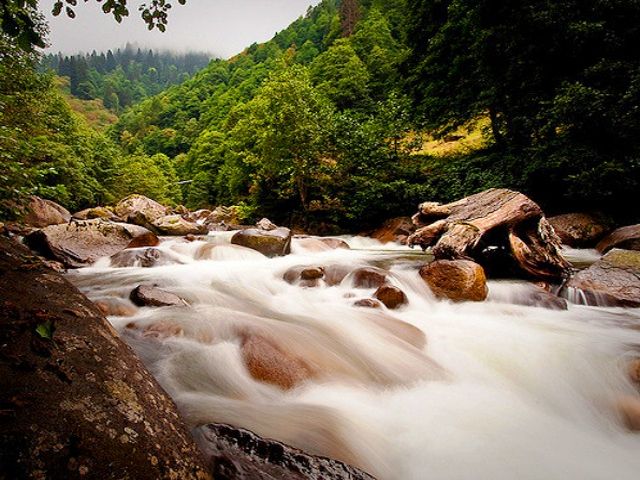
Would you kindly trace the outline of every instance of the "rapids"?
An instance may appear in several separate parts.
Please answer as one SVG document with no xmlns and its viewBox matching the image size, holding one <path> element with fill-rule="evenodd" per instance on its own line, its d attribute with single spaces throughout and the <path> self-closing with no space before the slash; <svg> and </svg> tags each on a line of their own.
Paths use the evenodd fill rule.
<svg viewBox="0 0 640 480">
<path fill-rule="evenodd" d="M 182 263 L 151 268 L 111 268 L 108 258 L 67 275 L 92 300 L 115 296 L 127 300 L 130 291 L 141 283 L 157 285 L 185 299 L 191 307 L 139 308 L 133 317 L 108 317 L 120 334 L 133 347 L 175 401 L 192 427 L 214 422 L 243 427 L 310 452 L 342 459 L 383 479 L 636 479 L 640 477 L 640 435 L 627 432 L 615 404 L 623 395 L 638 395 L 626 376 L 625 363 L 640 346 L 640 311 L 570 305 L 567 312 L 514 305 L 510 301 L 531 291 L 525 283 L 514 281 L 489 282 L 489 299 L 482 303 L 452 303 L 435 299 L 416 272 L 428 257 L 423 253 L 358 237 L 345 238 L 353 250 L 328 250 L 311 241 L 294 240 L 292 255 L 270 260 L 253 251 L 229 245 L 231 233 L 217 233 L 204 242 L 164 241 L 159 248 L 172 252 Z M 306 288 L 283 281 L 284 271 L 296 265 L 355 267 L 373 265 L 391 270 L 391 283 L 405 291 L 410 304 L 396 310 L 353 307 L 354 301 L 371 296 L 374 289 L 354 289 L 350 275 L 338 285 Z M 241 340 L 249 333 L 274 339 L 284 349 L 305 360 L 313 368 L 314 378 L 288 391 L 252 379 L 241 358 Z M 568 251 L 567 256 L 577 263 L 594 261 L 594 252 Z"/>
</svg>

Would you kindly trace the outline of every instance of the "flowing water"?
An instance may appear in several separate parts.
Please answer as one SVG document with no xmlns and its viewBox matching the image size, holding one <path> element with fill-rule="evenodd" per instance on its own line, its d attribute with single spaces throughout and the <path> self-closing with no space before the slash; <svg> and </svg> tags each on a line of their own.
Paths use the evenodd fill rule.
<svg viewBox="0 0 640 480">
<path fill-rule="evenodd" d="M 203 242 L 166 241 L 159 247 L 184 263 L 150 268 L 111 268 L 108 258 L 68 276 L 91 298 L 119 297 L 126 303 L 130 291 L 139 284 L 155 284 L 186 299 L 188 307 L 139 308 L 132 317 L 110 317 L 111 322 L 151 369 L 193 427 L 208 423 L 228 423 L 315 453 L 335 457 L 356 465 L 383 479 L 640 479 L 640 435 L 628 432 L 615 405 L 623 395 L 638 395 L 626 376 L 626 362 L 640 349 L 639 310 L 609 309 L 570 305 L 567 312 L 515 305 L 511 302 L 531 294 L 531 287 L 519 281 L 491 282 L 488 302 L 451 304 L 434 298 L 416 271 L 429 257 L 422 253 L 361 238 L 346 238 L 353 250 L 327 250 L 317 242 L 294 240 L 292 255 L 270 260 L 255 252 L 229 245 L 230 233 L 220 233 Z M 410 304 L 395 310 L 354 307 L 354 301 L 372 296 L 374 289 L 354 288 L 351 274 L 338 285 L 309 288 L 285 282 L 282 275 L 291 267 L 303 265 L 351 269 L 372 264 L 390 270 L 390 282 L 405 291 Z M 302 359 L 312 372 L 311 379 L 288 391 L 253 379 L 243 362 L 242 343 L 249 337 L 267 338 L 292 357 Z M 568 251 L 567 257 L 585 264 L 595 259 L 593 252 Z"/>
</svg>

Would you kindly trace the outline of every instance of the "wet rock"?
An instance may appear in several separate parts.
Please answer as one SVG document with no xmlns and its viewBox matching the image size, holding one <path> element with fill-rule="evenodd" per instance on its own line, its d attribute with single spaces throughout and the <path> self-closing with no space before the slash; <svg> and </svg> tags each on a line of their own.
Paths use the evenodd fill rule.
<svg viewBox="0 0 640 480">
<path fill-rule="evenodd" d="M 346 241 L 342 239 L 338 238 L 328 237 L 320 237 L 319 240 L 326 245 L 331 249 L 350 249 L 350 247 Z"/>
<path fill-rule="evenodd" d="M 608 235 L 601 241 L 597 244 L 596 249 L 602 253 L 605 253 L 614 248 L 629 250 L 640 251 L 640 224 L 622 227 L 615 230 Z"/>
<path fill-rule="evenodd" d="M 131 292 L 130 297 L 131 301 L 136 305 L 141 306 L 157 307 L 172 306 L 186 306 L 187 304 L 185 300 L 174 294 L 166 291 L 154 286 L 144 285 L 139 285 Z"/>
<path fill-rule="evenodd" d="M 353 305 L 357 307 L 370 308 L 375 308 L 377 309 L 382 308 L 382 303 L 379 301 L 374 299 L 368 298 L 364 298 L 366 299 L 361 299 L 354 302 Z"/>
<path fill-rule="evenodd" d="M 267 231 L 271 231 L 277 229 L 278 227 L 268 219 L 266 218 L 262 218 L 261 220 L 256 223 L 256 227 L 261 230 Z"/>
<path fill-rule="evenodd" d="M 618 409 L 623 418 L 623 420 L 629 430 L 636 432 L 640 432 L 640 398 L 628 395 L 620 398 L 617 404 Z"/>
<path fill-rule="evenodd" d="M 391 309 L 395 309 L 409 302 L 406 295 L 403 291 L 396 287 L 391 285 L 383 285 L 378 288 L 374 294 L 374 297 L 382 302 L 387 308 Z"/>
<path fill-rule="evenodd" d="M 138 267 L 148 268 L 166 265 L 179 264 L 183 263 L 175 256 L 165 251 L 154 248 L 147 248 L 143 249 L 128 249 L 120 252 L 110 257 L 111 266 L 115 268 Z"/>
<path fill-rule="evenodd" d="M 129 249 L 147 247 L 154 247 L 160 244 L 160 240 L 154 233 L 150 232 L 146 232 L 133 238 L 126 248 Z"/>
<path fill-rule="evenodd" d="M 324 267 L 325 273 L 324 280 L 328 286 L 332 286 L 339 285 L 350 272 L 352 267 L 344 264 L 331 264 Z"/>
<path fill-rule="evenodd" d="M 94 304 L 96 305 L 103 315 L 108 316 L 128 317 L 133 316 L 137 313 L 137 308 L 131 302 L 117 297 L 107 297 L 94 300 Z"/>
<path fill-rule="evenodd" d="M 300 250 L 307 252 L 322 252 L 337 249 L 350 249 L 348 243 L 341 239 L 329 237 L 319 237 L 295 236 L 292 245 L 296 253 Z"/>
<path fill-rule="evenodd" d="M 33 249 L 37 251 L 47 258 L 62 262 L 67 267 L 75 268 L 91 264 L 99 258 L 112 255 L 126 248 L 135 236 L 124 225 L 98 220 L 90 220 L 88 221 L 73 221 L 68 224 L 52 225 L 33 232 L 25 238 L 25 242 Z"/>
<path fill-rule="evenodd" d="M 152 223 L 167 214 L 167 208 L 155 201 L 142 195 L 132 194 L 121 200 L 114 208 L 116 215 L 130 223 L 142 226 L 152 230 Z"/>
<path fill-rule="evenodd" d="M 61 224 L 69 222 L 71 218 L 70 212 L 60 205 L 52 201 L 35 196 L 31 196 L 29 200 L 23 222 L 28 225 L 40 228 L 48 226 Z"/>
<path fill-rule="evenodd" d="M 102 219 L 107 220 L 115 221 L 119 221 L 123 220 L 118 217 L 109 209 L 105 207 L 100 206 L 96 207 L 90 208 L 74 213 L 73 218 L 80 220 Z"/>
<path fill-rule="evenodd" d="M 123 477 L 141 480 L 200 479 L 211 478 L 207 466 L 174 404 L 128 346 L 124 344 L 100 311 L 63 277 L 39 263 L 27 249 L 0 237 L 0 292 L 3 314 L 0 318 L 0 344 L 2 348 L 0 367 L 0 403 L 2 407 L 0 441 L 0 477 L 7 479 L 48 478 L 52 479 L 81 478 L 105 479 Z"/>
<path fill-rule="evenodd" d="M 398 217 L 386 221 L 382 226 L 372 232 L 369 236 L 383 243 L 395 242 L 398 243 L 405 244 L 409 236 L 415 232 L 416 228 L 410 217 Z"/>
<path fill-rule="evenodd" d="M 597 262 L 585 270 L 580 271 L 566 283 L 566 294 L 573 303 L 584 303 L 588 305 L 634 307 L 640 307 L 640 251 L 614 249 L 610 251 Z"/>
<path fill-rule="evenodd" d="M 217 245 L 210 243 L 208 243 L 198 248 L 195 255 L 195 260 L 216 260 L 220 261 L 229 260 L 257 260 L 264 259 L 264 256 L 259 252 L 255 250 L 237 245 Z"/>
<path fill-rule="evenodd" d="M 324 269 L 321 267 L 312 267 L 310 268 L 306 268 L 300 272 L 300 278 L 303 280 L 312 280 L 321 279 L 324 275 Z"/>
<path fill-rule="evenodd" d="M 315 371 L 302 359 L 284 349 L 271 340 L 259 335 L 248 335 L 242 342 L 242 356 L 245 364 L 251 376 L 256 380 L 274 385 L 286 390 L 293 388 L 313 377 Z"/>
<path fill-rule="evenodd" d="M 188 220 L 177 214 L 161 217 L 153 222 L 153 226 L 162 234 L 166 235 L 183 236 L 190 234 L 198 235 L 201 234 L 205 234 L 209 231 L 206 226 Z"/>
<path fill-rule="evenodd" d="M 214 478 L 224 480 L 358 480 L 375 480 L 371 476 L 356 468 L 336 460 L 307 454 L 299 450 L 276 441 L 262 438 L 246 430 L 237 429 L 226 425 L 213 424 L 198 428 L 195 433 L 196 440 L 212 467 Z"/>
<path fill-rule="evenodd" d="M 555 232 L 559 237 L 563 244 L 573 247 L 593 247 L 596 243 L 609 229 L 606 223 L 595 215 L 584 213 L 570 213 L 552 217 L 548 219 Z"/>
<path fill-rule="evenodd" d="M 377 288 L 384 284 L 387 276 L 387 272 L 381 269 L 374 267 L 362 267 L 353 271 L 353 286 L 356 288 Z"/>
<path fill-rule="evenodd" d="M 468 260 L 438 260 L 422 267 L 419 272 L 420 276 L 427 284 L 433 293 L 438 298 L 447 299 L 455 301 L 482 301 L 486 299 L 488 292 L 484 270 L 479 264 Z"/>
<path fill-rule="evenodd" d="M 568 310 L 568 305 L 566 300 L 555 295 L 539 287 L 535 287 L 528 295 L 514 299 L 510 302 L 517 305 L 530 306 L 552 310 Z"/>
<path fill-rule="evenodd" d="M 253 249 L 269 257 L 282 256 L 290 254 L 291 239 L 292 235 L 290 230 L 286 228 L 278 228 L 271 231 L 264 231 L 256 229 L 249 229 L 237 232 L 231 239 L 231 243 Z"/>
</svg>

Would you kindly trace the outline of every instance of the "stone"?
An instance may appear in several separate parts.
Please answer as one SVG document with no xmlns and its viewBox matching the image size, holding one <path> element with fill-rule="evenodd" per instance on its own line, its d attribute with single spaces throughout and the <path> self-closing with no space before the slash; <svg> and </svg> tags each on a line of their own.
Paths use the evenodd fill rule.
<svg viewBox="0 0 640 480">
<path fill-rule="evenodd" d="M 62 276 L 44 266 L 23 246 L 0 237 L 0 292 L 3 314 L 0 318 L 0 344 L 2 348 L 0 367 L 0 404 L 2 408 L 2 427 L 0 431 L 0 477 L 7 479 L 47 478 L 56 479 L 76 478 L 101 479 L 124 477 L 141 480 L 203 480 L 212 478 L 208 464 L 201 455 L 175 405 L 135 354 L 121 339 L 96 306 Z"/>
<path fill-rule="evenodd" d="M 155 201 L 142 195 L 137 194 L 133 194 L 124 198 L 115 206 L 114 210 L 117 215 L 128 222 L 148 228 L 157 220 L 167 214 L 167 208 Z"/>
<path fill-rule="evenodd" d="M 66 267 L 75 268 L 88 265 L 105 256 L 111 256 L 126 248 L 135 236 L 129 229 L 121 224 L 113 223 L 97 219 L 85 221 L 73 221 L 67 224 L 52 225 L 31 233 L 24 239 L 28 246 L 40 253 L 46 258 L 62 262 Z M 144 234 L 149 231 L 143 229 Z"/>
<path fill-rule="evenodd" d="M 437 298 L 458 301 L 482 301 L 486 299 L 488 292 L 484 270 L 479 264 L 468 260 L 437 260 L 420 268 L 419 274 Z"/>
<path fill-rule="evenodd" d="M 262 218 L 261 220 L 256 223 L 256 227 L 261 230 L 269 231 L 277 229 L 278 227 L 268 219 L 266 218 Z"/>
<path fill-rule="evenodd" d="M 114 221 L 118 221 L 123 220 L 118 217 L 109 209 L 105 207 L 100 206 L 96 207 L 90 208 L 74 213 L 73 218 L 80 220 L 101 219 Z"/>
<path fill-rule="evenodd" d="M 241 350 L 243 360 L 251 376 L 258 381 L 271 384 L 286 390 L 293 388 L 314 377 L 315 373 L 305 361 L 292 353 L 286 351 L 272 340 L 258 335 L 248 335 L 243 340 Z"/>
<path fill-rule="evenodd" d="M 536 307 L 552 310 L 568 310 L 568 305 L 566 300 L 555 295 L 539 287 L 535 287 L 528 295 L 514 299 L 510 302 L 517 305 Z"/>
<path fill-rule="evenodd" d="M 183 263 L 174 255 L 160 249 L 152 248 L 132 249 L 124 250 L 110 257 L 111 266 L 115 268 L 138 267 L 148 268 L 166 265 L 179 264 Z"/>
<path fill-rule="evenodd" d="M 630 431 L 636 432 L 640 432 L 640 398 L 634 396 L 626 395 L 618 399 L 617 406 L 625 424 Z"/>
<path fill-rule="evenodd" d="M 382 307 L 382 303 L 379 301 L 374 299 L 368 298 L 364 298 L 366 299 L 361 299 L 354 302 L 353 305 L 357 307 L 370 308 L 374 308 L 378 309 Z"/>
<path fill-rule="evenodd" d="M 237 206 L 217 206 L 204 221 L 205 224 L 215 224 L 224 223 L 228 225 L 236 225 L 240 223 L 240 208 Z"/>
<path fill-rule="evenodd" d="M 339 238 L 327 237 L 319 237 L 318 239 L 327 246 L 331 249 L 350 249 L 349 244 L 344 240 Z"/>
<path fill-rule="evenodd" d="M 374 294 L 374 297 L 382 302 L 387 308 L 391 309 L 395 309 L 399 307 L 408 303 L 407 295 L 400 289 L 394 286 L 390 285 L 381 285 Z"/>
<path fill-rule="evenodd" d="M 563 244 L 573 247 L 579 248 L 584 247 L 593 247 L 606 233 L 609 230 L 608 225 L 595 215 L 586 213 L 569 213 L 547 218 L 555 232 L 559 237 Z"/>
<path fill-rule="evenodd" d="M 190 234 L 198 235 L 205 234 L 209 231 L 206 226 L 187 220 L 178 214 L 174 214 L 161 217 L 154 221 L 153 225 L 160 233 L 165 235 L 182 236 Z"/>
<path fill-rule="evenodd" d="M 328 286 L 332 286 L 339 285 L 344 279 L 351 271 L 351 267 L 347 265 L 343 264 L 330 264 L 325 266 L 324 267 L 324 280 Z"/>
<path fill-rule="evenodd" d="M 160 240 L 154 233 L 150 232 L 146 232 L 133 238 L 126 248 L 129 249 L 139 248 L 146 247 L 154 247 L 160 244 Z"/>
<path fill-rule="evenodd" d="M 238 429 L 227 425 L 212 424 L 196 428 L 195 438 L 212 468 L 213 478 L 225 480 L 336 480 L 375 480 L 372 476 L 340 461 L 321 456 L 312 455 L 274 440 L 262 438 L 247 430 Z M 342 449 L 342 455 L 345 455 L 346 449 Z M 335 448 L 340 448 L 335 441 Z"/>
<path fill-rule="evenodd" d="M 187 302 L 178 296 L 154 286 L 144 285 L 139 285 L 130 293 L 130 299 L 135 305 L 142 306 L 156 307 L 173 306 L 186 306 Z"/>
<path fill-rule="evenodd" d="M 380 227 L 372 232 L 369 236 L 383 243 L 387 243 L 392 242 L 404 244 L 406 243 L 408 237 L 415 232 L 416 228 L 410 217 L 396 217 L 388 220 Z"/>
<path fill-rule="evenodd" d="M 104 297 L 93 301 L 103 315 L 108 316 L 128 317 L 133 316 L 137 313 L 137 308 L 131 302 L 121 298 L 115 297 Z"/>
<path fill-rule="evenodd" d="M 629 250 L 640 251 L 640 224 L 623 227 L 616 229 L 599 242 L 596 249 L 603 254 L 614 248 L 624 249 Z"/>
<path fill-rule="evenodd" d="M 292 235 L 290 230 L 286 228 L 278 228 L 271 231 L 266 231 L 255 229 L 249 229 L 237 232 L 231 239 L 232 244 L 246 247 L 257 251 L 268 257 L 284 256 L 290 253 Z"/>
<path fill-rule="evenodd" d="M 324 269 L 321 267 L 310 267 L 305 269 L 301 271 L 300 276 L 301 280 L 312 280 L 321 279 L 324 275 Z"/>
<path fill-rule="evenodd" d="M 387 272 L 381 269 L 374 267 L 362 267 L 353 271 L 353 286 L 356 288 L 377 288 L 386 282 Z"/>
<path fill-rule="evenodd" d="M 568 299 L 574 303 L 602 306 L 640 307 L 640 251 L 613 249 L 598 261 L 588 268 L 577 273 L 566 283 L 565 294 Z"/>
<path fill-rule="evenodd" d="M 31 196 L 26 209 L 26 213 L 23 218 L 24 223 L 31 226 L 40 228 L 48 226 L 61 224 L 69 222 L 71 218 L 70 212 L 55 202 L 35 196 Z"/>
</svg>

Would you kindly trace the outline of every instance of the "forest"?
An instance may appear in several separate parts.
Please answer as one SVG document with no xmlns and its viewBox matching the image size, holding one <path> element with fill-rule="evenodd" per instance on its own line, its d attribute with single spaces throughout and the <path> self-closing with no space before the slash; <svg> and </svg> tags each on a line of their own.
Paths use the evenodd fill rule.
<svg viewBox="0 0 640 480">
<path fill-rule="evenodd" d="M 355 231 L 371 227 L 389 217 L 409 213 L 424 198 L 445 202 L 494 186 L 514 188 L 534 197 L 549 213 L 577 209 L 603 212 L 624 222 L 639 218 L 629 206 L 640 184 L 640 109 L 639 3 L 627 0 L 613 2 L 565 0 L 554 2 L 525 1 L 513 6 L 494 1 L 325 0 L 264 44 L 254 44 L 228 60 L 207 61 L 201 54 L 178 56 L 129 49 L 77 57 L 39 56 L 8 34 L 2 36 L 0 67 L 1 150 L 0 194 L 3 216 L 18 215 L 22 199 L 31 193 L 52 199 L 72 209 L 111 203 L 128 193 L 139 192 L 160 201 L 194 208 L 217 205 L 239 205 L 248 220 L 265 215 L 278 222 L 321 232 Z M 97 99 L 119 117 L 109 128 L 96 129 L 66 102 L 55 75 L 66 76 L 71 94 L 81 100 Z M 471 133 L 482 139 L 470 145 L 458 141 Z M 453 145 L 443 152 L 428 147 L 433 143 Z"/>
</svg>

